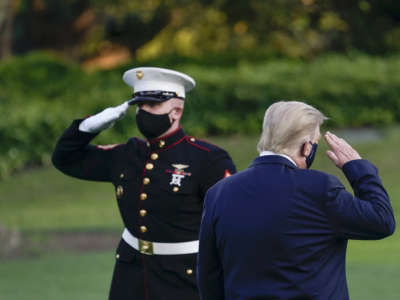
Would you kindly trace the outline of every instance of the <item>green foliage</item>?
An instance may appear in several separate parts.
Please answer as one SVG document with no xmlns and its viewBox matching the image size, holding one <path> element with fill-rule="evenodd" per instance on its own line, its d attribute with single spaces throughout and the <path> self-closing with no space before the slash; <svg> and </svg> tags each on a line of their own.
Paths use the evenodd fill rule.
<svg viewBox="0 0 400 300">
<path fill-rule="evenodd" d="M 356 54 L 348 57 L 329 55 L 310 62 L 305 62 L 283 59 L 268 59 L 237 57 L 220 57 L 212 56 L 203 60 L 175 57 L 143 62 L 140 65 L 153 65 L 173 68 L 188 73 L 196 79 L 197 87 L 188 95 L 183 122 L 186 131 L 192 135 L 241 134 L 257 134 L 260 130 L 264 111 L 272 103 L 280 99 L 305 101 L 322 110 L 330 119 L 329 124 L 336 127 L 388 125 L 400 121 L 400 72 L 400 57 L 379 58 Z M 47 163 L 57 138 L 72 120 L 96 113 L 109 106 L 117 105 L 130 98 L 132 91 L 121 79 L 123 72 L 139 63 L 115 69 L 87 74 L 76 65 L 44 53 L 33 53 L 26 56 L 5 61 L 0 66 L 0 168 L 0 178 L 27 165 Z M 134 119 L 134 108 L 126 117 L 97 138 L 96 142 L 107 144 L 126 141 L 127 137 L 138 134 Z"/>
<path fill-rule="evenodd" d="M 236 66 L 223 68 L 216 67 L 190 66 L 182 66 L 182 70 L 194 75 L 198 82 L 198 86 L 191 96 L 188 106 L 186 118 L 190 124 L 195 123 L 203 124 L 205 134 L 218 134 L 258 132 L 266 106 L 278 100 L 301 100 L 315 106 L 325 113 L 330 119 L 330 125 L 338 127 L 353 126 L 366 126 L 387 125 L 400 120 L 399 114 L 400 108 L 400 93 L 396 87 L 400 82 L 400 77 L 397 69 L 400 65 L 399 58 L 378 59 L 359 55 L 349 58 L 334 56 L 327 56 L 309 63 L 284 60 L 267 61 L 256 63 L 239 62 Z M 199 114 L 200 110 L 208 113 Z"/>
<path fill-rule="evenodd" d="M 265 53 L 271 52 L 290 57 L 312 58 L 328 51 L 345 53 L 350 49 L 381 55 L 398 51 L 400 30 L 399 19 L 400 3 L 395 1 L 360 0 L 356 1 L 314 0 L 272 0 L 264 1 L 256 0 L 240 1 L 218 0 L 170 0 L 166 1 L 118 0 L 111 1 L 101 0 L 44 0 L 38 1 L 20 0 L 13 3 L 14 13 L 7 16 L 14 29 L 10 26 L 3 26 L 14 39 L 7 44 L 10 49 L 12 43 L 14 53 L 25 53 L 32 50 L 53 49 L 80 60 L 103 55 L 111 51 L 122 48 L 133 56 L 146 58 L 175 54 L 194 56 L 206 54 L 213 52 L 221 54 L 236 51 L 261 51 Z"/>
</svg>

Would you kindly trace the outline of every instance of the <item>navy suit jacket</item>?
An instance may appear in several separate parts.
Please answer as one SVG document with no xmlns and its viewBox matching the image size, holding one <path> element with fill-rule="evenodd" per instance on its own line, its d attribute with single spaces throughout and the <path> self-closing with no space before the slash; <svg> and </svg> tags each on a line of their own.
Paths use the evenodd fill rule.
<svg viewBox="0 0 400 300">
<path fill-rule="evenodd" d="M 354 196 L 348 192 L 336 177 L 316 170 L 307 170 L 298 168 L 284 157 L 275 155 L 257 157 L 249 168 L 219 182 L 210 189 L 206 196 L 200 233 L 200 244 L 197 277 L 201 300 L 244 300 L 291 299 L 304 300 L 308 299 L 333 300 L 349 299 L 345 273 L 345 256 L 348 239 L 379 239 L 394 233 L 395 223 L 393 213 L 388 196 L 378 176 L 377 169 L 366 160 L 354 160 L 345 164 L 342 168 L 354 191 Z"/>
</svg>

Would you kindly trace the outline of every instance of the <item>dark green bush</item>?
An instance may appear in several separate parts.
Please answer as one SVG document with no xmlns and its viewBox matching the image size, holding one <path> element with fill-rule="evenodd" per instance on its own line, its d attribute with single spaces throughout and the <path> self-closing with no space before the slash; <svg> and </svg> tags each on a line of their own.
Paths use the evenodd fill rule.
<svg viewBox="0 0 400 300">
<path fill-rule="evenodd" d="M 315 106 L 328 115 L 330 126 L 343 127 L 376 126 L 388 125 L 400 121 L 400 57 L 378 58 L 358 54 L 350 57 L 329 55 L 310 62 L 286 60 L 257 60 L 246 58 L 222 60 L 219 66 L 217 57 L 207 60 L 174 59 L 163 58 L 143 65 L 167 66 L 188 73 L 196 79 L 197 87 L 188 95 L 183 122 L 186 132 L 195 135 L 224 134 L 259 134 L 265 109 L 276 100 L 300 100 Z M 109 71 L 101 71 L 89 74 L 76 65 L 44 53 L 33 53 L 27 56 L 11 59 L 0 64 L 0 160 L 0 179 L 14 170 L 30 164 L 41 164 L 48 161 L 57 138 L 73 119 L 96 113 L 108 106 L 120 104 L 131 97 L 132 89 L 124 84 L 121 77 L 124 70 L 135 67 L 138 63 L 128 65 Z M 99 143 L 112 143 L 124 141 L 130 136 L 138 134 L 135 124 L 134 108 L 129 114 L 111 129 L 104 132 L 95 141 Z"/>
</svg>

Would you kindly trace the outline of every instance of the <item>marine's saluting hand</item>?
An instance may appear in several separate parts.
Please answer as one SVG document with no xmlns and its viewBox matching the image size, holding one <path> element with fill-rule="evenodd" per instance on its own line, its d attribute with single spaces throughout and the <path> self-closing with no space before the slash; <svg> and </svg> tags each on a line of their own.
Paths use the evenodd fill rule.
<svg viewBox="0 0 400 300">
<path fill-rule="evenodd" d="M 344 164 L 352 160 L 361 159 L 359 153 L 348 144 L 344 139 L 340 138 L 333 134 L 328 131 L 325 134 L 324 138 L 331 150 L 327 150 L 326 153 L 327 155 L 338 168 L 342 168 Z"/>
<path fill-rule="evenodd" d="M 114 107 L 110 107 L 105 109 L 101 112 L 84 120 L 79 126 L 79 130 L 85 132 L 96 133 L 113 126 L 113 124 L 124 116 L 129 107 L 128 100 L 122 104 Z"/>
</svg>

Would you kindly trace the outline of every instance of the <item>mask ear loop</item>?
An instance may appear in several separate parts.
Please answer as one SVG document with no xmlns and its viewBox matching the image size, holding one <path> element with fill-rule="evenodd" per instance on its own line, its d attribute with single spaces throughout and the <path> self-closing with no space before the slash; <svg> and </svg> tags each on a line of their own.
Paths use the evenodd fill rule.
<svg viewBox="0 0 400 300">
<path fill-rule="evenodd" d="M 302 156 L 304 156 L 304 159 L 307 165 L 307 162 L 308 158 L 312 151 L 312 148 L 311 150 L 309 154 L 307 156 L 305 153 L 305 148 L 308 142 L 309 143 L 310 143 L 311 147 L 312 147 L 313 143 L 311 141 L 307 141 L 307 142 L 304 142 L 302 148 Z"/>
<path fill-rule="evenodd" d="M 312 141 L 309 141 L 309 142 L 311 145 L 311 150 L 308 156 L 306 156 L 306 164 L 308 169 L 310 168 L 314 160 L 316 153 L 318 145 L 318 143 L 312 143 Z"/>
</svg>

